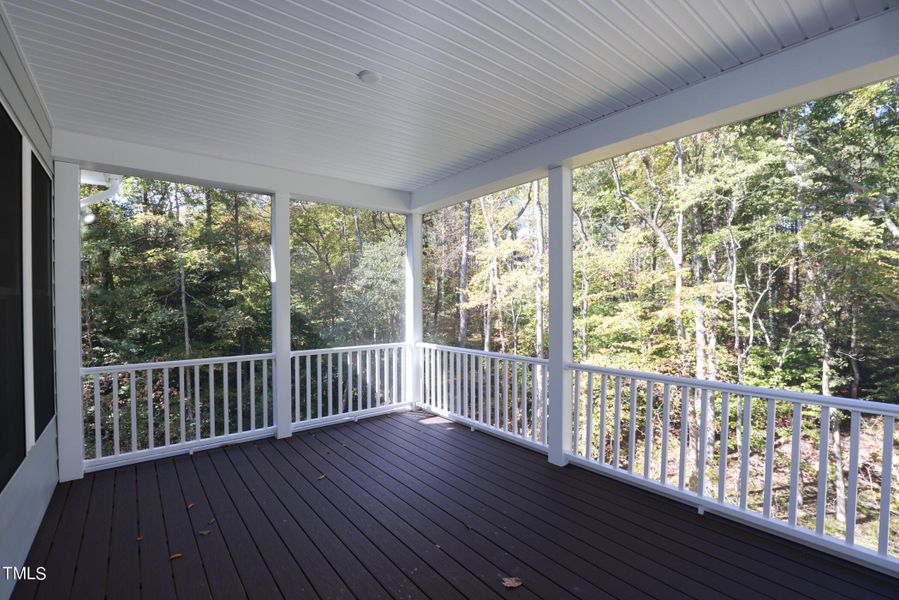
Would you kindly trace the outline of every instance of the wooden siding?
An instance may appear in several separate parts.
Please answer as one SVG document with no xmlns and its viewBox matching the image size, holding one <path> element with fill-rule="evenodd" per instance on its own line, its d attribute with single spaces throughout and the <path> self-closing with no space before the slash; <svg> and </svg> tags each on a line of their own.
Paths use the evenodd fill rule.
<svg viewBox="0 0 899 600">
<path fill-rule="evenodd" d="M 20 582 L 13 598 L 247 598 L 490 598 L 512 594 L 524 598 L 863 598 L 899 598 L 899 580 L 711 515 L 702 516 L 685 506 L 573 466 L 559 468 L 548 464 L 542 455 L 427 414 L 412 412 L 306 432 L 281 440 L 269 439 L 181 457 L 104 471 L 58 486 L 27 563 L 48 568 L 46 582 Z M 519 577 L 523 584 L 515 590 L 503 589 L 502 577 Z"/>
</svg>

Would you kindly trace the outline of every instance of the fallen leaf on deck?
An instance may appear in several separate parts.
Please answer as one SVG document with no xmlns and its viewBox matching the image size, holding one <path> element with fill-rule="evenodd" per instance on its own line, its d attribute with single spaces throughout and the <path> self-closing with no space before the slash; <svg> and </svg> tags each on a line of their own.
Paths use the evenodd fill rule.
<svg viewBox="0 0 899 600">
<path fill-rule="evenodd" d="M 143 541 L 144 537 L 142 534 L 140 534 L 136 537 L 136 541 L 141 542 L 139 541 Z"/>
<path fill-rule="evenodd" d="M 516 588 L 522 585 L 522 580 L 518 577 L 503 577 L 502 582 L 503 586 L 507 588 Z"/>
<path fill-rule="evenodd" d="M 189 502 L 187 505 L 187 509 L 189 510 L 193 508 L 195 505 L 195 503 L 193 502 Z"/>
<path fill-rule="evenodd" d="M 170 556 L 170 560 L 174 560 L 179 559 L 183 556 L 183 553 L 177 552 L 179 553 L 175 553 Z"/>
<path fill-rule="evenodd" d="M 210 531 L 208 530 L 200 530 L 199 529 L 198 534 L 202 536 L 206 536 L 210 534 Z"/>
<path fill-rule="evenodd" d="M 318 480 L 323 480 L 327 477 L 323 474 L 318 477 Z"/>
<path fill-rule="evenodd" d="M 216 521 L 216 519 L 215 518 L 211 518 L 208 522 L 207 524 L 210 525 L 214 524 Z"/>
<path fill-rule="evenodd" d="M 472 525 L 468 523 L 464 523 L 465 528 L 470 530 L 473 529 Z"/>
</svg>

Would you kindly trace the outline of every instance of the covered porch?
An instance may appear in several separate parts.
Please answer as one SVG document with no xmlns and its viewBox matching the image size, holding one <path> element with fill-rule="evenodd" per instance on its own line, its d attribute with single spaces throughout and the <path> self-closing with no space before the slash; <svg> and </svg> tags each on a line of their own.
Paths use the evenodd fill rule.
<svg viewBox="0 0 899 600">
<path fill-rule="evenodd" d="M 716 3 L 690 0 L 680 12 L 648 1 L 633 9 L 618 2 L 497 2 L 407 1 L 222 3 L 220 10 L 187 1 L 177 8 L 146 2 L 29 3 L 3 0 L 0 88 L 22 137 L 23 181 L 30 181 L 32 154 L 52 173 L 52 214 L 46 217 L 53 302 L 46 306 L 48 371 L 36 371 L 34 327 L 43 318 L 23 295 L 21 462 L 0 495 L 1 559 L 17 566 L 0 591 L 15 598 L 486 598 L 511 594 L 539 598 L 899 598 L 899 495 L 897 480 L 899 404 L 733 383 L 575 358 L 575 169 L 597 162 L 899 75 L 899 11 L 893 2 Z M 146 362 L 85 359 L 82 259 L 87 185 L 99 175 L 112 185 L 128 175 L 264 196 L 271 201 L 264 232 L 265 346 L 236 353 L 184 353 Z M 488 313 L 482 351 L 425 335 L 425 216 L 512 186 L 546 179 L 546 303 L 539 309 L 539 349 L 493 352 Z M 403 253 L 398 338 L 300 345 L 293 339 L 291 206 L 295 201 L 391 213 Z M 41 255 L 22 239 L 25 289 Z M 43 429 L 34 422 L 41 393 L 53 408 Z M 871 213 L 891 224 L 892 195 Z M 658 228 L 662 200 L 639 227 Z M 686 267 L 682 239 L 676 287 Z M 608 40 L 635 45 L 630 57 Z M 115 78 L 134 72 L 134 90 Z M 613 162 L 617 199 L 625 197 Z M 381 73 L 364 69 L 366 52 Z"/>
</svg>

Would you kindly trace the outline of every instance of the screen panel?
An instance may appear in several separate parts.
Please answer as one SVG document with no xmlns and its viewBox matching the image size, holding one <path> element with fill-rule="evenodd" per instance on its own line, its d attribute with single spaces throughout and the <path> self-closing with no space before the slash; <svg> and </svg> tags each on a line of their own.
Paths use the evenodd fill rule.
<svg viewBox="0 0 899 600">
<path fill-rule="evenodd" d="M 36 156 L 32 155 L 32 270 L 34 391 L 35 413 L 35 439 L 39 437 L 55 413 L 55 387 L 52 294 L 52 184 L 51 179 Z"/>
<path fill-rule="evenodd" d="M 25 455 L 23 344 L 22 251 L 22 138 L 14 123 L 6 112 L 0 108 L 0 179 L 3 183 L 0 193 L 0 279 L 0 490 L 4 487 L 15 472 Z"/>
</svg>

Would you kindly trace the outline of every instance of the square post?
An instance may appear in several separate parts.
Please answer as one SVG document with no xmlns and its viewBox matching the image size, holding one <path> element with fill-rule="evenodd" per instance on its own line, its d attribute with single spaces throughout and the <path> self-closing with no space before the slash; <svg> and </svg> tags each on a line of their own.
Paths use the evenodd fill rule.
<svg viewBox="0 0 899 600">
<path fill-rule="evenodd" d="M 405 321 L 406 367 L 404 375 L 403 401 L 408 403 L 414 408 L 418 405 L 421 379 L 421 367 L 418 350 L 414 345 L 422 340 L 422 214 L 408 214 L 406 218 L 406 254 L 405 277 Z"/>
<path fill-rule="evenodd" d="M 63 482 L 82 478 L 84 473 L 83 458 L 83 430 L 81 384 L 80 370 L 81 366 L 80 253 L 80 169 L 78 164 L 56 161 L 54 168 L 55 211 L 54 226 L 54 316 L 55 324 L 57 411 L 59 480 Z"/>
<path fill-rule="evenodd" d="M 572 361 L 572 326 L 572 179 L 570 166 L 559 166 L 549 169 L 548 233 L 549 273 L 549 383 L 548 387 L 549 413 L 548 442 L 550 463 L 563 467 L 568 461 L 566 454 L 572 450 L 571 423 L 572 419 L 571 376 L 565 365 Z"/>
<path fill-rule="evenodd" d="M 274 194 L 272 207 L 271 274 L 272 296 L 272 346 L 274 357 L 273 385 L 274 411 L 277 438 L 289 437 L 292 433 L 291 402 L 291 368 L 290 257 L 289 235 L 290 221 L 290 192 L 279 191 Z"/>
</svg>

